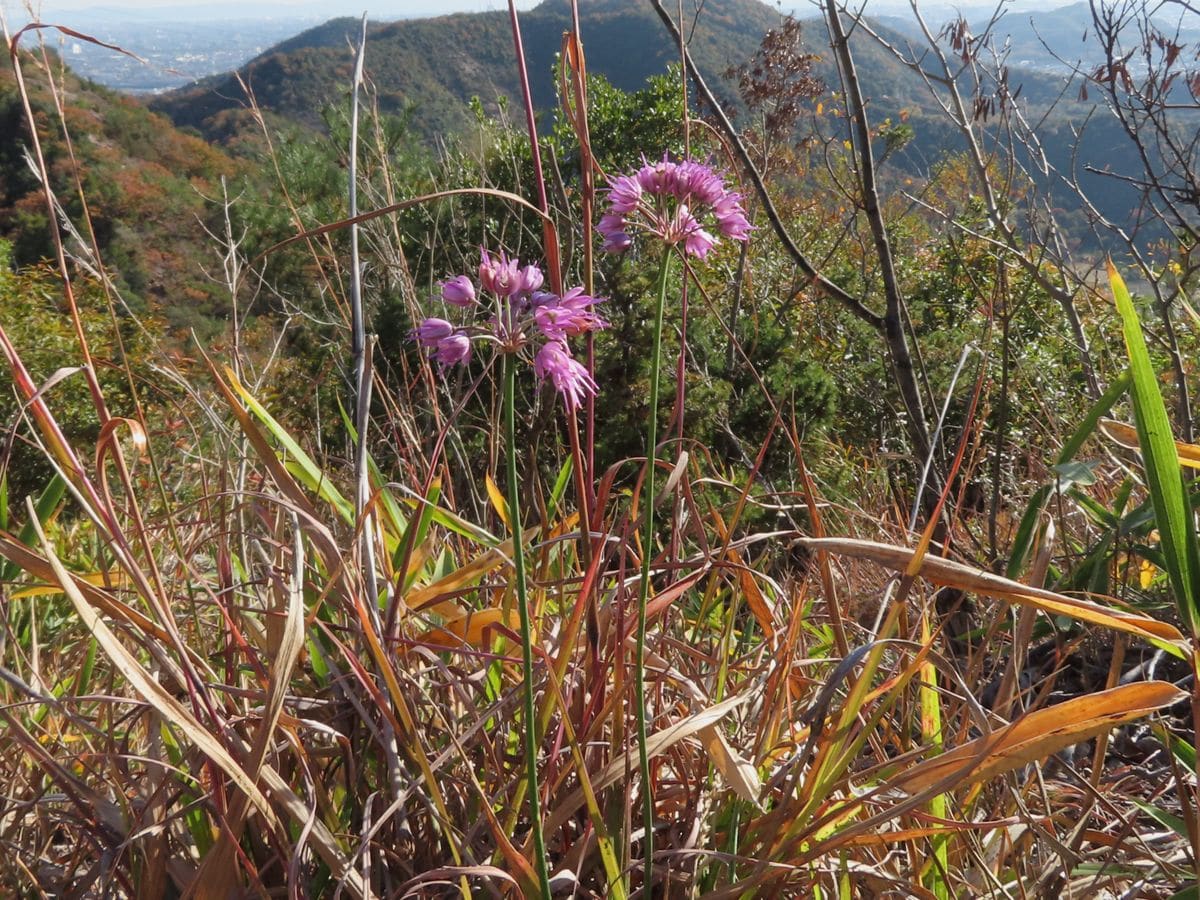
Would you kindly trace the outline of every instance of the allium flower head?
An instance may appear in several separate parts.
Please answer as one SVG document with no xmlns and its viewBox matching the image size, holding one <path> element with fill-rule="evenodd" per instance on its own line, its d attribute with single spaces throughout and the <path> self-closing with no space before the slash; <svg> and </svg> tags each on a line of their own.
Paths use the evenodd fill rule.
<svg viewBox="0 0 1200 900">
<path fill-rule="evenodd" d="M 596 393 L 596 385 L 586 368 L 572 358 L 566 339 L 608 327 L 608 323 L 592 309 L 601 299 L 587 295 L 580 286 L 560 295 L 542 290 L 545 275 L 535 263 L 522 266 L 519 260 L 481 248 L 477 286 L 468 275 L 456 275 L 441 282 L 442 299 L 474 319 L 457 326 L 444 318 L 424 318 L 411 335 L 444 369 L 469 361 L 475 341 L 484 341 L 498 345 L 502 353 L 521 353 L 533 342 L 542 343 L 533 358 L 536 375 L 543 380 L 549 379 L 571 411 L 578 407 L 583 398 Z"/>
<path fill-rule="evenodd" d="M 634 174 L 609 178 L 609 210 L 596 226 L 604 239 L 603 249 L 608 252 L 622 252 L 632 245 L 633 235 L 641 231 L 671 245 L 683 244 L 684 252 L 702 259 L 717 242 L 716 234 L 732 240 L 747 241 L 752 228 L 741 205 L 742 196 L 726 188 L 724 177 L 707 164 L 691 159 L 673 163 L 665 154 L 662 160 L 652 163 L 647 162 Z"/>
</svg>

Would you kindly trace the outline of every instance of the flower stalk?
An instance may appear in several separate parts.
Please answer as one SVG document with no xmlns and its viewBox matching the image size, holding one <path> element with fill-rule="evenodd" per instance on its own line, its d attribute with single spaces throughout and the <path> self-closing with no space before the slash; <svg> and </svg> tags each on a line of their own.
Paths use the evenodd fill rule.
<svg viewBox="0 0 1200 900">
<path fill-rule="evenodd" d="M 645 473 L 642 496 L 645 505 L 635 653 L 635 698 L 644 826 L 644 896 L 651 896 L 653 884 L 653 846 L 654 800 L 647 744 L 648 723 L 645 676 L 646 617 L 655 528 L 654 517 L 659 388 L 662 363 L 662 338 L 665 303 L 673 251 L 703 260 L 722 238 L 740 242 L 747 241 L 753 229 L 741 204 L 742 196 L 726 187 L 725 178 L 708 164 L 687 158 L 676 163 L 665 156 L 657 162 L 644 161 L 636 173 L 608 178 L 608 210 L 595 227 L 604 239 L 603 250 L 620 254 L 632 248 L 635 236 L 643 236 L 662 246 L 652 342 Z M 682 389 L 676 415 L 683 416 Z"/>
<path fill-rule="evenodd" d="M 654 800 L 647 741 L 648 735 L 645 666 L 647 615 L 655 526 L 655 487 L 660 373 L 662 362 L 662 338 L 665 304 L 673 248 L 666 246 L 663 251 L 658 278 L 653 331 L 649 394 L 649 415 L 647 427 L 646 468 L 643 486 L 644 519 L 635 652 L 635 690 L 637 737 L 639 756 L 639 769 L 643 787 L 642 792 L 644 828 L 644 891 L 648 897 L 653 883 L 653 830 Z"/>
<path fill-rule="evenodd" d="M 505 354 L 502 359 L 502 367 L 508 494 L 508 513 L 513 535 L 512 560 L 522 648 L 523 678 L 523 709 L 527 788 L 535 864 L 542 896 L 548 899 L 551 895 L 548 866 L 541 816 L 538 771 L 538 743 L 533 660 L 533 635 L 523 548 L 523 535 L 516 453 L 515 394 L 517 360 L 513 354 Z"/>
</svg>

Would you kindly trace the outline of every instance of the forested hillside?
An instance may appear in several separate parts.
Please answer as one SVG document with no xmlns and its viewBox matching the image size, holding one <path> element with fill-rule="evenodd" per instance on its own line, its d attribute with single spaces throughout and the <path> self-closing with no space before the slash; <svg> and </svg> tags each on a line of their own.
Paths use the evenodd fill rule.
<svg viewBox="0 0 1200 900">
<path fill-rule="evenodd" d="M 208 335 L 212 320 L 225 318 L 219 286 L 201 270 L 201 263 L 217 263 L 206 226 L 221 196 L 221 178 L 235 180 L 236 165 L 223 151 L 195 135 L 178 131 L 165 117 L 149 112 L 140 102 L 76 78 L 54 54 L 21 56 L 31 88 L 29 98 L 50 183 L 75 231 L 65 236 L 72 253 L 90 259 L 97 247 L 109 274 L 133 311 L 165 316 L 178 329 L 197 327 Z M 0 143 L 0 238 L 12 243 L 12 262 L 26 266 L 53 257 L 52 222 L 36 170 L 23 101 L 11 68 L 0 72 L 0 127 L 7 138 Z M 53 89 L 46 77 L 53 74 Z"/>
<path fill-rule="evenodd" d="M 371 25 L 370 32 L 372 88 L 382 111 L 397 114 L 412 108 L 414 126 L 428 138 L 464 128 L 472 122 L 465 102 L 475 95 L 493 115 L 501 98 L 514 105 L 521 95 L 507 14 L 497 11 Z M 346 94 L 352 59 L 351 43 L 358 38 L 359 21 L 345 17 L 310 30 L 248 63 L 238 74 L 262 108 L 313 127 L 320 126 L 320 102 L 335 102 Z M 588 67 L 624 90 L 637 90 L 650 75 L 663 73 L 678 56 L 647 6 L 614 0 L 583 4 L 580 13 L 597 38 L 588 47 Z M 778 22 L 778 14 L 758 0 L 717 0 L 697 22 L 692 46 L 698 60 L 710 74 L 717 75 L 732 62 L 750 57 L 764 32 Z M 556 97 L 553 65 L 571 21 L 569 0 L 546 0 L 522 18 L 533 101 L 540 110 L 552 110 Z M 233 75 L 214 78 L 156 99 L 153 105 L 179 123 L 207 130 L 214 116 L 245 104 L 245 92 Z"/>
</svg>

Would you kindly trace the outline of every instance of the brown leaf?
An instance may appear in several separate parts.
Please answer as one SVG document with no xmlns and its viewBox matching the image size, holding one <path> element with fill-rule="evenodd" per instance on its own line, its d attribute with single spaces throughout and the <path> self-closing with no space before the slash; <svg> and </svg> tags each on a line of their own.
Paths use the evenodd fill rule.
<svg viewBox="0 0 1200 900">
<path fill-rule="evenodd" d="M 1113 609 L 1102 605 L 1027 585 L 961 563 L 927 555 L 921 562 L 918 574 L 933 583 L 953 587 L 1025 606 L 1031 606 L 1055 615 L 1064 615 L 1083 621 L 1153 640 L 1182 644 L 1183 636 L 1175 626 L 1140 614 Z M 797 542 L 811 549 L 871 560 L 895 571 L 905 572 L 912 561 L 914 550 L 874 542 L 844 538 L 801 538 Z"/>
<path fill-rule="evenodd" d="M 699 730 L 698 735 L 714 766 L 731 789 L 742 799 L 761 809 L 759 799 L 762 792 L 762 785 L 756 768 L 751 761 L 741 756 L 731 747 L 722 731 L 714 724 Z"/>
<path fill-rule="evenodd" d="M 1030 713 L 990 734 L 967 743 L 898 774 L 888 784 L 914 795 L 949 779 L 959 785 L 985 780 L 1041 759 L 1100 734 L 1113 727 L 1142 717 L 1187 698 L 1187 694 L 1168 682 L 1155 681 L 1131 684 L 1080 697 Z"/>
</svg>

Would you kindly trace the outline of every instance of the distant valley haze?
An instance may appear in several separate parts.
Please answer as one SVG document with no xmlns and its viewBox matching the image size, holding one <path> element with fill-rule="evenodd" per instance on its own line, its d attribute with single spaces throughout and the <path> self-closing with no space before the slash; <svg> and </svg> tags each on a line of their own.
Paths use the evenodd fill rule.
<svg viewBox="0 0 1200 900">
<path fill-rule="evenodd" d="M 89 18 L 104 15 L 127 17 L 134 15 L 150 16 L 157 20 L 204 21 L 219 18 L 328 18 L 341 15 L 356 15 L 365 10 L 373 18 L 422 18 L 460 12 L 482 11 L 507 8 L 506 0 L 377 0 L 360 5 L 264 0 L 248 3 L 199 4 L 191 0 L 120 0 L 110 3 L 97 3 L 92 0 L 53 0 L 33 5 L 45 22 L 69 13 L 85 13 Z M 868 13 L 894 15 L 908 12 L 908 0 L 869 0 L 865 5 Z M 977 0 L 955 3 L 940 1 L 921 5 L 938 12 L 952 8 L 973 12 L 994 8 L 996 3 Z M 1004 4 L 1010 10 L 1058 8 L 1072 0 L 1010 0 Z M 27 20 L 26 4 L 17 0 L 0 0 L 0 6 L 9 18 L 10 23 Z M 816 10 L 813 3 L 784 2 L 784 9 L 802 17 Z M 518 9 L 527 9 L 535 5 L 538 0 L 518 0 Z"/>
<path fill-rule="evenodd" d="M 361 14 L 364 10 L 373 18 L 414 18 L 435 16 L 458 12 L 470 12 L 506 8 L 504 0 L 384 0 L 360 4 L 336 4 L 313 2 L 278 2 L 274 0 L 258 0 L 254 2 L 201 4 L 191 0 L 117 0 L 107 3 L 98 3 L 93 0 L 55 0 L 35 5 L 45 20 L 65 14 L 83 13 L 90 17 L 105 15 L 124 18 L 136 16 L 147 16 L 159 21 L 207 21 L 219 18 L 317 18 L 323 20 L 336 16 Z M 2 6 L 11 19 L 27 19 L 24 3 L 13 0 L 2 0 Z M 524 9 L 536 5 L 536 0 L 519 0 L 518 9 Z"/>
</svg>

